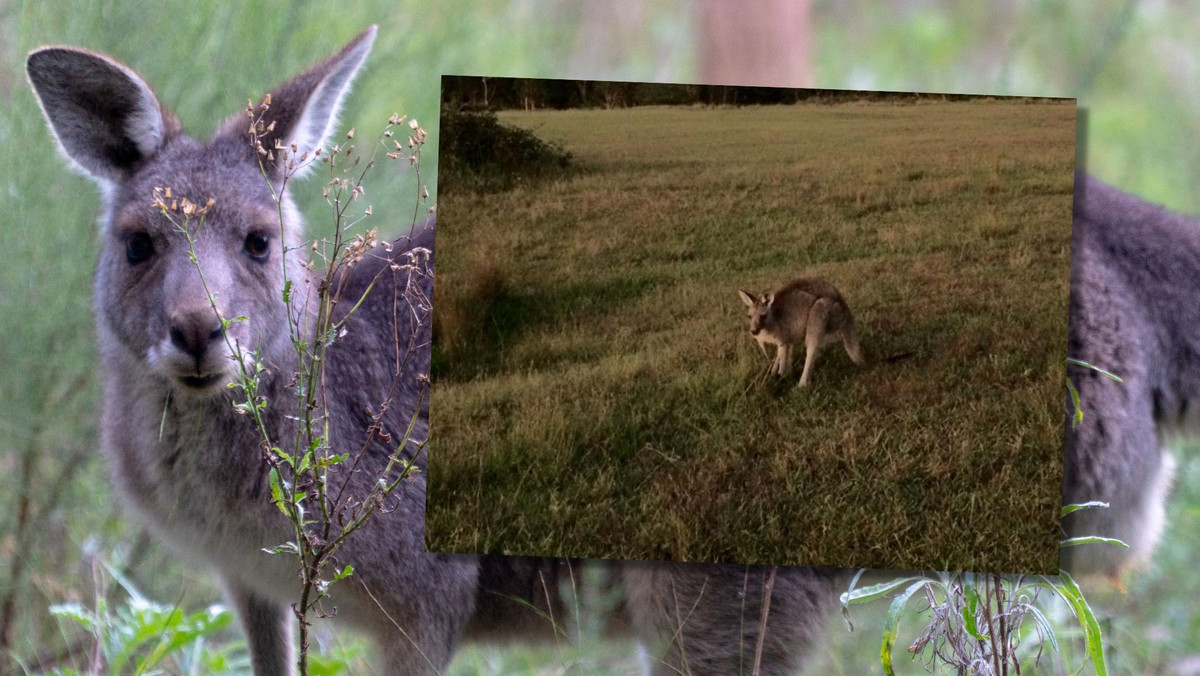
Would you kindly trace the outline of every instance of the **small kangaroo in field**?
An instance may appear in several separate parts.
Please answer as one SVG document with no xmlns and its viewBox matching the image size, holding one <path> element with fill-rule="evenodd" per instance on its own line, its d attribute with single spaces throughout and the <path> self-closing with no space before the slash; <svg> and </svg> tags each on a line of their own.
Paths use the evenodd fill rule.
<svg viewBox="0 0 1200 676">
<path fill-rule="evenodd" d="M 820 346 L 839 338 L 851 359 L 860 367 L 865 367 L 867 363 L 860 344 L 854 320 L 847 303 L 835 287 L 823 279 L 814 277 L 799 277 L 772 292 L 758 296 L 739 289 L 739 296 L 748 308 L 749 330 L 763 354 L 767 356 L 766 344 L 776 345 L 776 355 L 768 373 L 782 377 L 790 371 L 793 358 L 792 346 L 803 341 L 806 349 L 804 365 L 799 382 L 800 387 L 808 385 Z"/>
<path fill-rule="evenodd" d="M 295 396 L 298 361 L 290 328 L 312 326 L 317 286 L 302 257 L 301 218 L 284 184 L 292 175 L 281 150 L 312 154 L 328 137 L 340 107 L 376 36 L 372 27 L 333 56 L 274 90 L 262 118 L 261 155 L 251 143 L 245 114 L 233 117 L 206 142 L 191 139 L 139 75 L 110 58 L 72 47 L 42 47 L 28 55 L 27 74 L 54 136 L 71 163 L 98 184 L 103 200 L 94 301 L 104 396 L 100 443 L 122 502 L 174 551 L 215 571 L 247 637 L 255 675 L 265 676 L 295 673 L 294 612 L 300 589 L 295 557 L 264 552 L 296 537 L 273 502 L 263 438 L 296 439 Z M 429 370 L 434 228 L 432 220 L 386 246 L 367 251 L 365 259 L 333 281 L 344 299 L 332 312 L 344 325 L 328 348 L 320 397 L 330 447 L 359 453 L 330 479 L 350 496 L 365 496 L 397 452 L 417 466 L 367 524 L 348 538 L 336 557 L 354 573 L 330 588 L 338 620 L 373 635 L 380 649 L 379 671 L 399 675 L 442 673 L 459 641 L 474 638 L 560 636 L 582 565 L 595 566 L 623 596 L 612 611 L 612 629 L 625 629 L 642 643 L 648 673 L 746 674 L 759 658 L 762 674 L 790 674 L 798 667 L 820 625 L 831 596 L 831 574 L 811 569 L 770 569 L 754 567 L 445 555 L 424 552 L 425 440 L 429 432 L 424 394 Z M 237 359 L 251 350 L 263 366 L 258 392 L 266 400 L 262 430 L 234 409 Z M 190 244 L 154 200 L 166 186 L 204 208 L 203 224 Z M 291 281 L 292 310 L 282 301 L 286 278 Z M 217 316 L 246 318 L 225 325 Z"/>
<path fill-rule="evenodd" d="M 1071 363 L 1066 373 L 1078 391 L 1083 420 L 1074 425 L 1074 405 L 1068 396 L 1064 462 L 1064 505 L 1100 500 L 1109 507 L 1081 509 L 1064 517 L 1063 526 L 1068 537 L 1099 536 L 1123 540 L 1130 548 L 1100 543 L 1063 547 L 1061 567 L 1076 575 L 1100 574 L 1114 577 L 1149 558 L 1165 526 L 1165 508 L 1176 464 L 1168 449 L 1173 442 L 1200 436 L 1200 220 L 1154 206 L 1080 173 L 1075 176 L 1068 357 L 1120 375 L 1120 382 L 1088 366 Z M 805 336 L 809 352 L 804 375 L 809 374 L 816 338 L 803 319 L 819 293 L 806 291 L 791 314 L 783 313 L 780 298 L 789 285 L 764 297 L 738 292 L 750 309 L 750 329 L 765 353 L 764 343 L 787 343 L 776 327 L 793 316 L 792 343 Z M 862 353 L 849 333 L 842 338 L 851 357 Z M 772 373 L 786 367 L 788 357 L 778 355 Z"/>
<path fill-rule="evenodd" d="M 1129 549 L 1106 544 L 1089 544 L 1062 548 L 1062 566 L 1073 574 L 1096 573 L 1114 576 L 1149 557 L 1165 526 L 1165 505 L 1176 464 L 1166 448 L 1178 439 L 1200 435 L 1200 221 L 1149 204 L 1088 177 L 1077 174 L 1072 241 L 1072 268 L 1068 356 L 1119 375 L 1120 383 L 1087 366 L 1070 364 L 1067 375 L 1078 390 L 1083 419 L 1076 429 L 1072 427 L 1073 404 L 1069 398 L 1064 464 L 1064 504 L 1103 501 L 1110 507 L 1079 510 L 1064 517 L 1064 528 L 1069 536 L 1102 536 L 1124 540 Z"/>
</svg>

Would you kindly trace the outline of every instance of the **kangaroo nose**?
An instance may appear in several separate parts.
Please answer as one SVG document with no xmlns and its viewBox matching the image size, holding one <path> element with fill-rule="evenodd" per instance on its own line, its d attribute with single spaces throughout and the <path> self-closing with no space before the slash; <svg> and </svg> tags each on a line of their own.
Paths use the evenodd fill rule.
<svg viewBox="0 0 1200 676">
<path fill-rule="evenodd" d="M 203 310 L 181 314 L 172 321 L 169 331 L 171 341 L 174 346 L 198 360 L 204 355 L 210 343 L 220 338 L 223 332 L 221 322 L 214 317 L 210 307 Z"/>
</svg>

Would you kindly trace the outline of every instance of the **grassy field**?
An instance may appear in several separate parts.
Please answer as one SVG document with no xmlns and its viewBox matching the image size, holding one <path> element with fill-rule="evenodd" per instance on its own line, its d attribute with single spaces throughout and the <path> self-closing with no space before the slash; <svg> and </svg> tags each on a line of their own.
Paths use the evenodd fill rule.
<svg viewBox="0 0 1200 676">
<path fill-rule="evenodd" d="M 500 119 L 563 145 L 582 168 L 569 178 L 495 194 L 444 192 L 441 198 L 427 544 L 441 551 L 849 566 L 1055 572 L 1059 531 L 1063 397 L 1075 108 L 1073 104 L 980 100 L 967 103 L 809 105 L 735 109 L 648 109 L 507 113 Z M 766 361 L 749 336 L 737 288 L 765 291 L 800 273 L 822 275 L 841 289 L 855 313 L 872 367 L 860 372 L 837 346 L 825 347 L 807 390 L 765 379 Z"/>
</svg>

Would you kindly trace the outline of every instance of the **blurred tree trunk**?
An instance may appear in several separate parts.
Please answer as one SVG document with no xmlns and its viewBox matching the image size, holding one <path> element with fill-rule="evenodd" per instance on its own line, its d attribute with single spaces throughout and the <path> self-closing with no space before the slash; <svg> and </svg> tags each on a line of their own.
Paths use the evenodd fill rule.
<svg viewBox="0 0 1200 676">
<path fill-rule="evenodd" d="M 570 78 L 628 79 L 636 73 L 643 75 L 631 79 L 678 79 L 678 73 L 660 67 L 678 61 L 669 54 L 676 47 L 694 50 L 697 66 L 696 76 L 701 82 L 714 84 L 795 87 L 813 87 L 813 39 L 811 0 L 756 0 L 747 4 L 731 0 L 697 0 L 692 6 L 692 45 L 657 42 L 652 29 L 654 21 L 666 18 L 655 3 L 614 3 L 607 0 L 588 0 L 577 8 L 575 15 L 557 19 L 578 25 L 576 43 L 568 70 Z M 642 59 L 650 59 L 650 73 L 639 63 Z M 674 15 L 670 19 L 682 22 L 686 17 Z"/>
<path fill-rule="evenodd" d="M 695 4 L 699 77 L 703 82 L 720 84 L 795 87 L 813 87 L 811 0 L 757 0 L 751 3 L 742 3 L 725 0 L 698 0 Z"/>
</svg>

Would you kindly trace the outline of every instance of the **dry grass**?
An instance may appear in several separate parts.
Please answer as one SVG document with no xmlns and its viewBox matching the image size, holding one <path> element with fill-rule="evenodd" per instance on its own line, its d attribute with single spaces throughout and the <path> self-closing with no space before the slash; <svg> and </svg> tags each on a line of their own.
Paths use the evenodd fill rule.
<svg viewBox="0 0 1200 676">
<path fill-rule="evenodd" d="M 571 151 L 582 169 L 563 180 L 496 194 L 451 193 L 441 199 L 427 541 L 437 551 L 904 568 L 1055 572 L 1057 567 L 1075 105 L 980 102 L 913 105 L 859 104 L 726 109 L 672 108 L 503 114 L 502 121 L 531 129 Z M 871 367 L 860 372 L 836 345 L 823 349 L 809 389 L 764 381 L 767 364 L 748 335 L 736 289 L 765 290 L 801 272 L 822 275 L 842 289 L 857 317 Z"/>
</svg>

